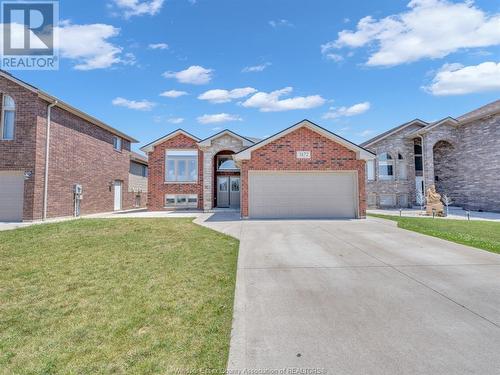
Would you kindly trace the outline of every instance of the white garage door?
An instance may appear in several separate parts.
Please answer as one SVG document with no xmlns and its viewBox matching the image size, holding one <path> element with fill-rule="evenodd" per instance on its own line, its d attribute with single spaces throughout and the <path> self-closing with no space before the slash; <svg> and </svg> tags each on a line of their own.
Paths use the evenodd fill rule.
<svg viewBox="0 0 500 375">
<path fill-rule="evenodd" d="M 22 173 L 10 172 L 0 172 L 0 221 L 22 221 L 23 215 L 24 180 L 24 177 Z"/>
<path fill-rule="evenodd" d="M 267 172 L 249 171 L 249 217 L 254 218 L 355 218 L 357 214 L 357 204 L 358 200 L 356 172 Z"/>
</svg>

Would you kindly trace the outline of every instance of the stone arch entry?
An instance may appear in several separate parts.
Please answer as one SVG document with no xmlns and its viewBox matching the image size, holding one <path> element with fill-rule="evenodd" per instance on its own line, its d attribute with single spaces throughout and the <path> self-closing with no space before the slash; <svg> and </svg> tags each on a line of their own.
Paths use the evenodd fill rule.
<svg viewBox="0 0 500 375">
<path fill-rule="evenodd" d="M 229 149 L 224 149 L 217 152 L 213 157 L 213 189 L 212 193 L 213 199 L 213 207 L 232 207 L 231 202 L 227 204 L 219 204 L 218 199 L 219 178 L 227 178 L 228 190 L 229 190 L 228 195 L 231 196 L 231 185 L 234 179 L 238 180 L 237 184 L 240 185 L 240 171 L 238 170 L 222 171 L 218 169 L 219 165 L 219 156 L 223 158 L 231 156 L 237 152 Z M 236 205 L 239 207 L 239 198 Z"/>
<path fill-rule="evenodd" d="M 441 195 L 445 194 L 452 198 L 456 195 L 459 186 L 456 155 L 455 148 L 452 143 L 446 140 L 440 140 L 433 145 L 434 182 L 437 190 Z"/>
</svg>

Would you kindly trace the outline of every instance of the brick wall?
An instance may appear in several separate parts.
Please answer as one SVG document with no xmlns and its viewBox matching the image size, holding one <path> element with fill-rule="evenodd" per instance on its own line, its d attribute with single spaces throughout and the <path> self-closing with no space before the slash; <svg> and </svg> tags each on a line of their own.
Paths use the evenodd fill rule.
<svg viewBox="0 0 500 375">
<path fill-rule="evenodd" d="M 380 195 L 390 195 L 394 197 L 395 207 L 399 206 L 400 196 L 407 195 L 409 205 L 416 204 L 417 199 L 416 194 L 415 172 L 414 151 L 414 140 L 406 138 L 406 135 L 422 128 L 415 124 L 407 127 L 395 134 L 381 140 L 367 147 L 371 151 L 378 155 L 387 152 L 392 156 L 394 164 L 394 178 L 390 180 L 379 179 L 379 169 L 377 160 L 374 161 L 375 169 L 375 179 L 366 183 L 367 194 L 372 195 L 375 202 L 374 206 L 380 207 Z M 401 179 L 399 173 L 400 167 L 405 167 L 407 172 L 407 179 Z M 403 156 L 402 160 L 398 160 L 398 154 Z"/>
<path fill-rule="evenodd" d="M 458 138 L 459 142 L 455 144 L 455 160 L 458 164 L 459 178 L 455 180 L 458 184 L 455 188 L 461 196 L 456 203 L 468 209 L 500 212 L 500 184 L 499 180 L 500 172 L 500 114 L 496 115 L 478 120 L 458 127 Z"/>
<path fill-rule="evenodd" d="M 82 215 L 113 210 L 113 190 L 109 188 L 109 183 L 115 180 L 123 180 L 123 209 L 132 208 L 134 201 L 127 194 L 128 179 L 130 159 L 130 143 L 124 140 L 122 152 L 113 151 L 113 134 L 60 108 L 54 107 L 52 111 L 48 200 L 48 217 L 69 216 L 73 214 L 73 184 L 78 183 L 84 186 L 84 195 L 81 210 Z M 37 93 L 0 76 L 0 91 L 13 97 L 16 103 L 15 136 L 14 141 L 0 141 L 0 170 L 4 171 L 9 170 L 33 173 L 25 182 L 23 216 L 23 220 L 37 220 L 42 218 L 45 163 L 45 155 L 47 116 L 47 102 L 39 98 Z"/>
<path fill-rule="evenodd" d="M 50 150 L 48 196 L 48 217 L 72 216 L 73 212 L 73 188 L 76 183 L 82 185 L 84 192 L 81 204 L 81 215 L 103 212 L 114 211 L 114 191 L 112 185 L 113 181 L 118 180 L 122 181 L 122 209 L 128 209 L 134 206 L 132 197 L 127 191 L 130 161 L 130 143 L 124 139 L 122 152 L 113 149 L 113 134 L 78 117 L 58 107 L 53 107 L 52 112 Z M 41 156 L 37 157 L 37 162 L 40 166 L 37 171 L 42 181 L 45 157 L 46 121 L 46 116 L 42 113 L 39 120 L 40 132 L 38 151 L 41 151 Z M 42 218 L 37 210 L 35 218 Z"/>
<path fill-rule="evenodd" d="M 0 93 L 11 96 L 14 100 L 16 104 L 15 121 L 15 131 L 14 140 L 0 140 L 0 171 L 9 171 L 32 172 L 32 177 L 26 180 L 24 184 L 24 198 L 23 215 L 26 220 L 31 220 L 33 215 L 33 208 L 35 204 L 35 154 L 37 130 L 35 125 L 38 111 L 37 102 L 38 98 L 37 94 L 7 79 L 0 77 Z"/>
<path fill-rule="evenodd" d="M 364 218 L 366 214 L 365 171 L 365 160 L 356 160 L 356 153 L 341 145 L 307 128 L 302 127 L 252 152 L 251 159 L 243 161 L 241 170 L 242 178 L 241 184 L 242 194 L 241 210 L 243 217 L 248 217 L 248 170 L 274 170 L 279 171 L 288 170 L 311 171 L 326 171 L 330 170 L 357 171 L 358 175 L 359 197 L 359 209 L 360 217 Z M 311 150 L 311 159 L 297 159 L 295 153 L 300 150 Z"/>
<path fill-rule="evenodd" d="M 148 154 L 149 171 L 148 180 L 148 210 L 153 211 L 165 210 L 165 194 L 196 194 L 198 197 L 198 208 L 203 209 L 203 152 L 199 150 L 196 141 L 182 134 L 180 134 L 154 147 L 154 150 Z M 198 183 L 165 183 L 165 153 L 167 149 L 196 149 L 199 151 L 198 162 Z"/>
</svg>

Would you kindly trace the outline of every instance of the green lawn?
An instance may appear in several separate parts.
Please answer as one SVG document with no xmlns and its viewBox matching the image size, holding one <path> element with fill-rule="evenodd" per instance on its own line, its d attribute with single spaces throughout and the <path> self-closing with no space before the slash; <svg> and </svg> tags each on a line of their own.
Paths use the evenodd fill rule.
<svg viewBox="0 0 500 375">
<path fill-rule="evenodd" d="M 0 374 L 128 374 L 171 373 L 176 369 L 225 369 L 228 354 L 238 247 L 238 240 L 193 224 L 189 219 L 113 219 L 109 220 L 80 220 L 55 224 L 39 225 L 0 233 Z"/>
<path fill-rule="evenodd" d="M 434 219 L 430 218 L 401 217 L 388 215 L 370 214 L 370 216 L 396 221 L 398 223 L 398 227 L 447 240 L 466 245 L 497 253 L 500 253 L 500 222 L 480 221 L 453 220 L 438 218 Z"/>
</svg>

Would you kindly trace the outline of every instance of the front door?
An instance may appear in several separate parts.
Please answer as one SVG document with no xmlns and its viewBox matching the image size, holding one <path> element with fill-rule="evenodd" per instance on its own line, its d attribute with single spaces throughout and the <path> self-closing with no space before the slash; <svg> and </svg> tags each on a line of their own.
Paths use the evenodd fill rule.
<svg viewBox="0 0 500 375">
<path fill-rule="evenodd" d="M 230 177 L 230 207 L 233 208 L 239 208 L 240 206 L 240 178 L 238 177 Z"/>
<path fill-rule="evenodd" d="M 240 207 L 240 176 L 217 176 L 217 207 L 225 208 L 229 207 L 234 208 Z"/>
<path fill-rule="evenodd" d="M 114 210 L 117 211 L 122 209 L 122 183 L 120 180 L 116 180 L 114 183 Z"/>
<path fill-rule="evenodd" d="M 217 181 L 217 206 L 220 207 L 229 207 L 229 177 L 225 176 L 218 176 Z"/>
</svg>

